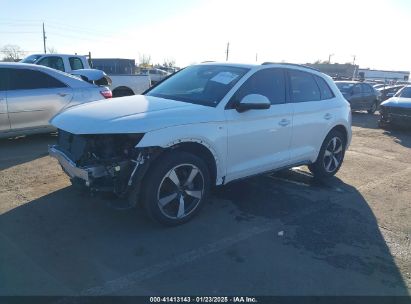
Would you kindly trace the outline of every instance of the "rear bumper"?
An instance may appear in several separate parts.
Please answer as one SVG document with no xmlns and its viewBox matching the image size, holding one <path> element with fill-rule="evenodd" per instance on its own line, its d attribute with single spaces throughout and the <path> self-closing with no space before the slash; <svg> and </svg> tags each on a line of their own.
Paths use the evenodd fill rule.
<svg viewBox="0 0 411 304">
<path fill-rule="evenodd" d="M 48 151 L 50 156 L 57 159 L 65 172 L 71 179 L 78 178 L 84 181 L 88 187 L 94 179 L 102 177 L 107 175 L 107 169 L 103 166 L 78 167 L 68 156 L 55 145 L 49 147 Z"/>
</svg>

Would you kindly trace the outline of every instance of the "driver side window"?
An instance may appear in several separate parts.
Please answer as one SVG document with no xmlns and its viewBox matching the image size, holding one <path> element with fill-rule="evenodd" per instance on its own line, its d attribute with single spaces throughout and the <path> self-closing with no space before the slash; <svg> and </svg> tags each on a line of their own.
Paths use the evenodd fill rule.
<svg viewBox="0 0 411 304">
<path fill-rule="evenodd" d="M 268 98 L 272 105 L 278 104 L 282 104 L 286 102 L 286 97 L 285 78 L 283 69 L 275 68 L 259 70 L 248 79 L 246 81 L 233 96 L 230 103 L 236 104 L 240 102 L 244 97 L 250 94 L 257 94 L 262 95 Z"/>
</svg>

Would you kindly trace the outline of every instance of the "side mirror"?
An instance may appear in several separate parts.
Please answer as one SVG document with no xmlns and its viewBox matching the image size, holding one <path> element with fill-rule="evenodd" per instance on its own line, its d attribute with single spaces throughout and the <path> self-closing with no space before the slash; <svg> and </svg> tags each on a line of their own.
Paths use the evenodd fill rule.
<svg viewBox="0 0 411 304">
<path fill-rule="evenodd" d="M 249 110 L 256 110 L 269 109 L 271 105 L 271 103 L 268 98 L 262 95 L 258 94 L 249 94 L 244 97 L 236 106 L 236 110 L 241 113 L 246 111 Z"/>
</svg>

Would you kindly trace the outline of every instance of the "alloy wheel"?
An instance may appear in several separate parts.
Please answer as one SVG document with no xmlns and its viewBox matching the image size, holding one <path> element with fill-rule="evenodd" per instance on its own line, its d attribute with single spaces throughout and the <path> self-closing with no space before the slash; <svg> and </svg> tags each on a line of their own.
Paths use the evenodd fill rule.
<svg viewBox="0 0 411 304">
<path fill-rule="evenodd" d="M 171 169 L 163 178 L 158 189 L 157 198 L 159 210 L 166 216 L 171 219 L 181 219 L 191 214 L 197 207 L 203 198 L 205 183 L 203 175 L 199 168 L 191 164 L 181 164 Z"/>
<path fill-rule="evenodd" d="M 323 161 L 324 168 L 328 173 L 332 173 L 337 170 L 343 158 L 343 144 L 340 138 L 338 137 L 333 137 L 328 143 L 324 154 Z"/>
</svg>

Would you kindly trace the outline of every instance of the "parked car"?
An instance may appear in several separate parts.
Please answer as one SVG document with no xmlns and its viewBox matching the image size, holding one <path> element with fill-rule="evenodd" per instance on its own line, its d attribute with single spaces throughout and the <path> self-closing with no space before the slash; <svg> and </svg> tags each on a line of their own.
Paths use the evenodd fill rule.
<svg viewBox="0 0 411 304">
<path fill-rule="evenodd" d="M 395 96 L 383 102 L 380 107 L 380 114 L 379 127 L 386 127 L 390 125 L 396 125 L 408 127 L 411 127 L 411 86 L 409 85 L 400 90 Z"/>
<path fill-rule="evenodd" d="M 375 84 L 372 86 L 376 89 L 384 88 L 385 87 L 389 85 L 385 84 L 377 83 L 379 84 Z"/>
<path fill-rule="evenodd" d="M 370 84 L 366 83 L 359 82 L 353 81 L 336 81 L 335 83 L 343 95 L 347 100 L 350 104 L 352 110 L 367 110 L 368 114 L 373 114 L 378 108 L 380 101 L 380 95 L 378 91 L 373 88 Z"/>
<path fill-rule="evenodd" d="M 167 72 L 157 68 L 152 68 L 148 69 L 141 69 L 140 72 L 145 75 L 149 75 L 151 80 L 151 84 L 154 85 L 161 81 L 165 78 L 169 76 L 172 73 Z"/>
<path fill-rule="evenodd" d="M 86 56 L 58 54 L 36 54 L 27 57 L 20 62 L 46 66 L 65 72 L 73 74 L 78 74 L 82 75 L 88 72 L 91 68 Z M 151 85 L 150 77 L 148 75 L 132 74 L 124 75 L 108 74 L 110 80 L 109 87 L 113 93 L 113 97 L 119 97 L 140 94 L 147 90 Z"/>
<path fill-rule="evenodd" d="M 398 91 L 404 87 L 404 85 L 393 85 L 391 86 L 387 86 L 377 89 L 380 92 L 381 96 L 381 101 L 384 101 L 394 96 Z"/>
<path fill-rule="evenodd" d="M 207 63 L 185 68 L 151 89 L 143 95 L 124 97 L 113 103 L 95 103 L 72 108 L 55 117 L 51 122 L 59 131 L 58 145 L 50 147 L 49 153 L 58 160 L 75 185 L 80 185 L 94 191 L 111 191 L 128 201 L 130 207 L 142 202 L 149 216 L 160 223 L 171 225 L 179 224 L 187 221 L 195 215 L 203 204 L 211 186 L 226 184 L 235 180 L 270 171 L 306 164 L 317 179 L 332 177 L 339 170 L 351 138 L 351 112 L 349 104 L 342 95 L 330 77 L 314 69 L 290 64 L 273 64 L 251 65 Z"/>
<path fill-rule="evenodd" d="M 56 129 L 49 124 L 49 120 L 56 114 L 74 105 L 87 102 L 108 98 L 112 96 L 111 91 L 106 87 L 100 87 L 86 82 L 68 74 L 60 72 L 50 68 L 28 64 L 14 63 L 0 63 L 0 137 L 7 137 L 27 134 L 48 132 Z"/>
</svg>

